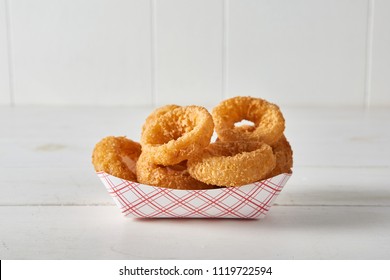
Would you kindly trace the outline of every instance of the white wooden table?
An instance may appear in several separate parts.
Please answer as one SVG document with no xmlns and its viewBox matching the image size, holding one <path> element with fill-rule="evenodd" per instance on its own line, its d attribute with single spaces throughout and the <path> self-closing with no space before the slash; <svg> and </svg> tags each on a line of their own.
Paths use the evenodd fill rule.
<svg viewBox="0 0 390 280">
<path fill-rule="evenodd" d="M 0 259 L 283 259 L 390 259 L 390 108 L 365 110 L 359 109 L 282 108 L 288 124 L 286 134 L 294 150 L 294 174 L 264 220 L 135 220 L 123 217 L 94 173 L 90 160 L 94 144 L 106 135 L 125 135 L 135 140 L 139 140 L 140 127 L 152 108 L 40 107 L 0 107 Z"/>
</svg>

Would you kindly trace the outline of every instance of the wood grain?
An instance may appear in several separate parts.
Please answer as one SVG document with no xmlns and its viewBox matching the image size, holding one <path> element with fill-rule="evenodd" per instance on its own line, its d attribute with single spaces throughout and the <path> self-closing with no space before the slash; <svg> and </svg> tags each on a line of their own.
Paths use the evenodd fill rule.
<svg viewBox="0 0 390 280">
<path fill-rule="evenodd" d="M 138 141 L 142 123 L 153 108 L 97 107 L 0 107 L 0 225 L 0 259 L 200 259 L 204 258 L 255 259 L 390 259 L 390 170 L 389 129 L 390 111 L 385 109 L 370 110 L 326 108 L 282 108 L 287 121 L 286 133 L 294 150 L 294 173 L 265 219 L 256 221 L 228 220 L 132 220 L 123 217 L 94 173 L 90 160 L 93 145 L 106 135 L 125 135 Z"/>
</svg>

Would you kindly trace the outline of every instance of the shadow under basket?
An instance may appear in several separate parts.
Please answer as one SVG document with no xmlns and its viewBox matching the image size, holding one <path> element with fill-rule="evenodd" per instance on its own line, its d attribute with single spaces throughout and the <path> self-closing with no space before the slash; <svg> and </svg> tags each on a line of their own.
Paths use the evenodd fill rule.
<svg viewBox="0 0 390 280">
<path fill-rule="evenodd" d="M 117 205 L 126 217 L 147 218 L 227 218 L 250 219 L 257 219 L 265 217 L 270 208 L 292 174 L 284 173 L 271 178 L 246 185 L 238 187 L 232 187 L 202 190 L 180 190 L 146 185 L 122 179 L 103 172 L 97 172 L 98 176 Z"/>
</svg>

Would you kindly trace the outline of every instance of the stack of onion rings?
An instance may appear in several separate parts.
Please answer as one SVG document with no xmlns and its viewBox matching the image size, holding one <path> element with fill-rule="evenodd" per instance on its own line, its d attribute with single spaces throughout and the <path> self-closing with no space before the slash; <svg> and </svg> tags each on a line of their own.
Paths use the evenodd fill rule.
<svg viewBox="0 0 390 280">
<path fill-rule="evenodd" d="M 147 118 L 142 127 L 141 144 L 124 137 L 106 137 L 97 144 L 93 152 L 92 161 L 96 171 L 103 171 L 117 177 L 132 181 L 155 186 L 178 189 L 197 190 L 228 186 L 239 186 L 248 184 L 284 173 L 291 173 L 293 162 L 291 147 L 283 133 L 285 126 L 285 120 L 278 106 L 260 98 L 246 97 L 234 97 L 224 101 L 214 108 L 211 115 L 205 108 L 198 106 L 189 106 L 167 105 L 154 110 Z M 254 125 L 235 126 L 241 120 L 250 120 Z M 210 143 L 214 128 L 214 124 L 218 138 L 215 143 Z"/>
</svg>

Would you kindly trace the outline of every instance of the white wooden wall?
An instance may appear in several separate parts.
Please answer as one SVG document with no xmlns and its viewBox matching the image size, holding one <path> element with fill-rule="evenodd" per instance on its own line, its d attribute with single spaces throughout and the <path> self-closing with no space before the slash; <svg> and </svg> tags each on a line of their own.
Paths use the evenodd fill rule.
<svg viewBox="0 0 390 280">
<path fill-rule="evenodd" d="M 0 105 L 52 104 L 125 105 L 157 105 L 169 103 L 185 104 L 214 105 L 223 98 L 238 95 L 250 95 L 263 97 L 283 105 L 324 105 L 379 106 L 390 105 L 390 1 L 385 0 L 143 0 L 0 0 Z"/>
</svg>

